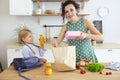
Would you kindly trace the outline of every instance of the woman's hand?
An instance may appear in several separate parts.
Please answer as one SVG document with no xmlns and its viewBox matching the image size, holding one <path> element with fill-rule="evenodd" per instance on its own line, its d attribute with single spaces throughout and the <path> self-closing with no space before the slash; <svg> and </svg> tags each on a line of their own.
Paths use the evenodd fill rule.
<svg viewBox="0 0 120 80">
<path fill-rule="evenodd" d="M 53 39 L 52 44 L 54 47 L 58 47 L 58 44 L 57 39 Z"/>
<path fill-rule="evenodd" d="M 82 40 L 86 38 L 87 33 L 81 33 L 81 35 L 75 38 L 78 40 Z"/>
</svg>

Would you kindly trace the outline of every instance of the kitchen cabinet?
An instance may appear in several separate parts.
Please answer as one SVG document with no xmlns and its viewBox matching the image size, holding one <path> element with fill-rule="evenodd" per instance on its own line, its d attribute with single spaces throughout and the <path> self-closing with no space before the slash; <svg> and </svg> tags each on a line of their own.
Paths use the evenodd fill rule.
<svg viewBox="0 0 120 80">
<path fill-rule="evenodd" d="M 106 63 L 111 62 L 120 62 L 120 44 L 95 44 L 97 45 L 92 47 L 94 47 L 95 54 L 99 62 L 108 62 Z M 11 45 L 7 45 L 7 67 L 9 67 L 9 66 L 15 57 L 16 58 L 23 57 L 22 54 L 22 47 L 23 45 L 18 44 L 15 44 Z M 48 45 L 46 42 L 45 47 L 46 49 L 50 49 L 51 48 L 51 44 L 48 43 Z M 68 46 L 68 44 L 63 42 L 62 44 L 61 42 L 61 46 Z"/>
<path fill-rule="evenodd" d="M 9 67 L 14 58 L 19 58 L 23 57 L 22 54 L 22 48 L 14 48 L 10 49 L 12 48 L 7 48 L 7 67 Z"/>
<path fill-rule="evenodd" d="M 11 15 L 32 15 L 33 9 L 33 4 L 32 0 L 9 0 L 10 16 Z"/>
<path fill-rule="evenodd" d="M 94 49 L 96 56 L 99 62 L 120 62 L 120 49 L 109 49 L 105 48 L 107 49 Z"/>
</svg>

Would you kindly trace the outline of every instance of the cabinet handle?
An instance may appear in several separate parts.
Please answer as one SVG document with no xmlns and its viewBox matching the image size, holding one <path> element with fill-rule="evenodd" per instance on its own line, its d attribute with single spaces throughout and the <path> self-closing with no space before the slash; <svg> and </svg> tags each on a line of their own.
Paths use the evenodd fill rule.
<svg viewBox="0 0 120 80">
<path fill-rule="evenodd" d="M 19 52 L 21 50 L 19 49 L 15 49 L 15 52 Z"/>
<path fill-rule="evenodd" d="M 108 49 L 108 51 L 112 51 L 112 49 Z"/>
</svg>

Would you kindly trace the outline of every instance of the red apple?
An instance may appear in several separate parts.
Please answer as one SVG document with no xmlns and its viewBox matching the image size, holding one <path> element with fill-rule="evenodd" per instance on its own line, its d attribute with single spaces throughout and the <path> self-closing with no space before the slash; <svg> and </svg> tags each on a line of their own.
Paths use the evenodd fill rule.
<svg viewBox="0 0 120 80">
<path fill-rule="evenodd" d="M 45 74 L 48 75 L 52 75 L 52 69 L 50 68 L 45 68 Z"/>
</svg>

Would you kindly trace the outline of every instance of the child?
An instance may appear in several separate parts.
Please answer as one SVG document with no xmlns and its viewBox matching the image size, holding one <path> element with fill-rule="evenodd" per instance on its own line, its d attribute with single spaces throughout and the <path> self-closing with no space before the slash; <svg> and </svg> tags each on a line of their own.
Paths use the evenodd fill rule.
<svg viewBox="0 0 120 80">
<path fill-rule="evenodd" d="M 46 62 L 46 59 L 42 58 L 44 56 L 44 52 L 40 47 L 33 44 L 33 37 L 32 32 L 28 29 L 22 29 L 21 31 L 20 29 L 18 36 L 20 43 L 23 43 L 24 45 L 22 51 L 23 56 L 24 58 L 36 56 L 37 57 L 44 63 Z"/>
<path fill-rule="evenodd" d="M 76 62 L 81 62 L 79 61 L 84 59 L 88 61 L 92 59 L 93 62 L 98 62 L 96 57 L 94 53 L 94 51 L 91 44 L 91 39 L 93 40 L 97 40 L 102 41 L 103 39 L 103 38 L 100 32 L 94 27 L 93 23 L 92 23 L 88 20 L 81 17 L 81 15 L 79 18 L 78 14 L 79 8 L 80 10 L 79 3 L 78 5 L 75 1 L 71 0 L 68 0 L 63 3 L 62 4 L 62 11 L 63 21 L 64 23 L 64 19 L 65 17 L 68 21 L 62 28 L 60 33 L 57 39 L 54 39 L 53 44 L 54 47 L 56 47 L 61 43 L 64 38 L 67 31 L 80 31 L 83 33 L 80 36 L 73 40 L 69 39 L 71 40 L 68 40 L 68 44 L 74 46 L 76 46 Z M 87 32 L 90 31 L 91 33 L 91 34 Z"/>
</svg>

